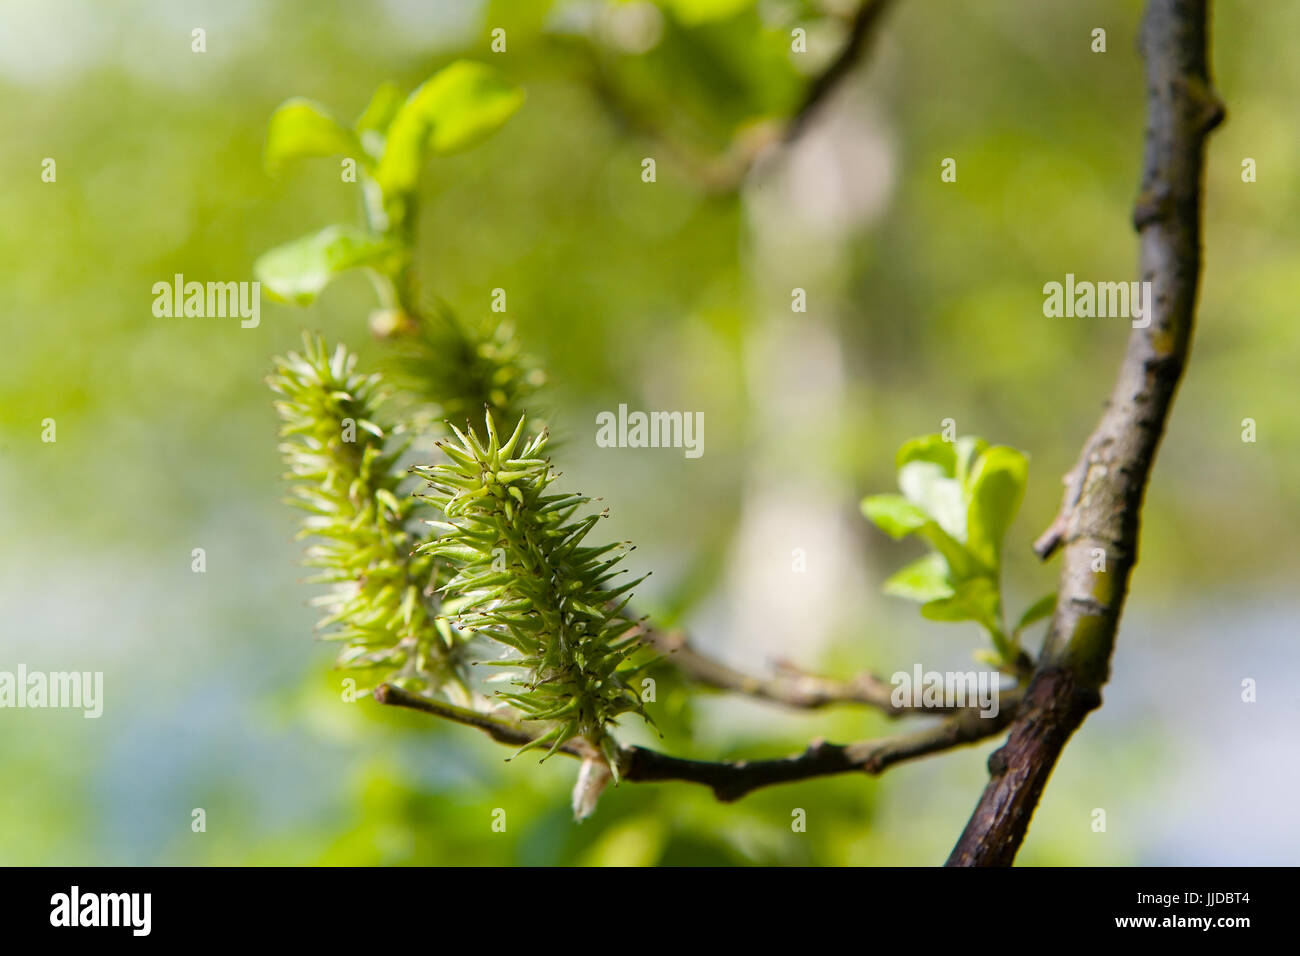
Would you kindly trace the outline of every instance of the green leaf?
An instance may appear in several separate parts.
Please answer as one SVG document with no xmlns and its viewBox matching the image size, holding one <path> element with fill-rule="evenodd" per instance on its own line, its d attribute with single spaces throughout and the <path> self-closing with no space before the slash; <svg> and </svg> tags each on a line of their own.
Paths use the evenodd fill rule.
<svg viewBox="0 0 1300 956">
<path fill-rule="evenodd" d="M 1027 477 L 1027 459 L 1023 453 L 1005 446 L 995 446 L 983 454 L 976 464 L 970 478 L 970 496 L 966 521 L 968 533 L 966 540 L 968 548 L 983 562 L 994 569 L 1000 565 L 1002 541 L 1021 503 Z"/>
<path fill-rule="evenodd" d="M 953 443 L 946 441 L 937 433 L 908 440 L 900 448 L 896 457 L 896 467 L 900 470 L 911 461 L 927 461 L 938 465 L 946 477 L 954 477 L 956 465 L 956 456 Z"/>
<path fill-rule="evenodd" d="M 866 497 L 861 504 L 862 513 L 883 531 L 895 539 L 900 539 L 919 530 L 931 521 L 930 516 L 916 504 L 897 494 L 885 494 Z"/>
<path fill-rule="evenodd" d="M 254 265 L 254 272 L 272 298 L 301 305 L 310 304 L 314 299 L 336 275 L 348 269 L 364 266 L 372 266 L 383 270 L 389 267 L 401 252 L 400 244 L 351 227 L 331 226 L 318 232 L 273 249 L 261 256 Z"/>
<path fill-rule="evenodd" d="M 942 621 L 955 621 L 972 620 L 977 622 L 992 634 L 1000 634 L 1001 626 L 999 620 L 999 596 L 995 582 L 989 577 L 979 576 L 957 583 L 952 596 L 935 600 L 923 605 L 921 609 L 922 615 L 928 619 Z"/>
<path fill-rule="evenodd" d="M 270 118 L 264 157 L 267 169 L 274 171 L 289 160 L 305 157 L 361 154 L 360 143 L 352 132 L 338 123 L 323 106 L 307 99 L 295 98 L 287 101 L 277 108 Z"/>
<path fill-rule="evenodd" d="M 396 113 L 388 130 L 388 141 L 375 175 L 385 194 L 391 197 L 414 189 L 427 155 L 442 155 L 468 148 L 494 132 L 518 110 L 525 97 L 522 89 L 505 81 L 492 67 L 469 61 L 457 61 L 434 75 L 411 94 Z"/>
<path fill-rule="evenodd" d="M 965 494 L 969 497 L 970 489 L 970 476 L 975 465 L 990 445 L 983 439 L 972 436 L 963 436 L 958 438 L 955 444 L 956 470 L 956 477 L 962 487 Z"/>
<path fill-rule="evenodd" d="M 707 23 L 731 18 L 754 5 L 755 0 L 662 0 L 664 6 L 671 10 L 676 20 L 685 26 L 692 27 Z"/>
<path fill-rule="evenodd" d="M 953 596 L 954 590 L 949 581 L 949 571 L 947 563 L 941 554 L 932 552 L 900 570 L 888 579 L 883 586 L 884 593 L 923 603 Z"/>
<path fill-rule="evenodd" d="M 398 86 L 390 82 L 383 82 L 376 90 L 364 111 L 358 119 L 355 126 L 357 132 L 375 131 L 382 134 L 386 132 L 401 106 L 403 99 L 403 94 Z"/>
<path fill-rule="evenodd" d="M 915 459 L 909 461 L 900 468 L 898 476 L 899 485 L 906 498 L 918 505 L 947 533 L 960 543 L 966 541 L 967 508 L 960 483 L 941 465 L 926 459 Z"/>
<path fill-rule="evenodd" d="M 1057 594 L 1053 592 L 1045 595 L 1025 610 L 1014 629 L 1013 636 L 1017 637 L 1026 629 L 1038 621 L 1048 617 L 1054 612 L 1057 601 Z"/>
<path fill-rule="evenodd" d="M 946 560 L 951 578 L 959 579 L 988 573 L 965 547 L 939 526 L 922 507 L 902 496 L 895 494 L 868 496 L 861 503 L 862 514 L 897 541 L 911 534 L 917 534 L 925 540 Z"/>
<path fill-rule="evenodd" d="M 1002 540 L 1022 500 L 1027 473 L 1027 459 L 1022 453 L 1004 446 L 990 447 L 985 440 L 968 435 L 949 442 L 934 433 L 909 440 L 898 450 L 898 482 L 903 495 L 868 496 L 862 503 L 863 514 L 897 539 L 913 533 L 927 542 L 934 552 L 895 573 L 883 586 L 886 593 L 922 602 L 922 615 L 933 620 L 977 622 L 992 640 L 1000 666 L 1013 662 L 1017 652 L 1003 625 L 999 574 Z"/>
<path fill-rule="evenodd" d="M 955 581 L 965 580 L 966 578 L 991 575 L 991 570 L 982 565 L 968 549 L 945 531 L 936 523 L 931 521 L 919 530 L 918 534 L 945 559 L 948 565 L 950 578 Z"/>
</svg>

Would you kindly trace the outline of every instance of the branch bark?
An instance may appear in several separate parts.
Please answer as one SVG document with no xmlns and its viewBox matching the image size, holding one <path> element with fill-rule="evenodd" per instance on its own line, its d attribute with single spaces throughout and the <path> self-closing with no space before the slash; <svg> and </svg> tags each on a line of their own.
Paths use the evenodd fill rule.
<svg viewBox="0 0 1300 956">
<path fill-rule="evenodd" d="M 686 637 L 676 632 L 664 633 L 645 627 L 640 636 L 641 641 L 664 655 L 664 659 L 692 681 L 705 686 L 792 708 L 814 710 L 837 704 L 853 704 L 871 707 L 892 718 L 908 715 L 937 716 L 958 713 L 962 708 L 940 706 L 924 708 L 897 704 L 892 700 L 893 686 L 875 674 L 863 672 L 845 681 L 806 673 L 787 663 L 779 662 L 774 676 L 757 676 L 742 672 L 695 649 Z"/>
<path fill-rule="evenodd" d="M 998 716 L 983 718 L 973 709 L 948 718 L 941 723 L 915 732 L 844 745 L 815 740 L 802 752 L 785 758 L 747 761 L 708 762 L 678 758 L 640 747 L 625 747 L 624 778 L 636 782 L 677 781 L 700 784 L 709 787 L 720 802 L 733 802 L 761 787 L 850 772 L 878 775 L 895 764 L 984 740 L 1001 732 L 1012 720 L 1019 702 L 1005 695 Z"/>
<path fill-rule="evenodd" d="M 844 45 L 824 70 L 810 80 L 796 111 L 787 120 L 757 124 L 741 132 L 720 153 L 709 155 L 673 137 L 650 117 L 627 101 L 598 57 L 593 57 L 592 87 L 609 113 L 625 128 L 660 143 L 677 163 L 709 194 L 726 195 L 738 189 L 760 154 L 776 144 L 790 145 L 805 132 L 812 118 L 862 59 L 884 16 L 895 0 L 862 0 L 850 20 Z"/>
<path fill-rule="evenodd" d="M 858 8 L 850 24 L 848 36 L 840 52 L 827 68 L 813 80 L 806 92 L 800 107 L 787 124 L 782 137 L 784 143 L 792 142 L 802 134 L 814 116 L 844 78 L 848 75 L 863 56 L 893 0 L 866 0 Z"/>
<path fill-rule="evenodd" d="M 720 802 L 732 802 L 762 787 L 851 772 L 876 775 L 896 764 L 983 740 L 999 733 L 1011 723 L 1022 701 L 1018 690 L 1002 693 L 997 716 L 981 717 L 977 708 L 968 708 L 925 730 L 845 745 L 815 740 L 801 753 L 784 758 L 747 761 L 703 761 L 681 758 L 639 746 L 621 746 L 620 769 L 623 780 L 636 783 L 675 781 L 693 783 L 709 787 Z M 382 684 L 371 694 L 378 703 L 410 709 L 482 730 L 497 742 L 520 747 L 532 741 L 536 735 L 520 723 L 414 694 L 390 684 Z M 600 757 L 583 738 L 573 738 L 557 752 L 581 759 Z"/>
<path fill-rule="evenodd" d="M 1224 108 L 1212 88 L 1208 60 L 1209 0 L 1149 0 L 1140 39 L 1146 70 L 1147 119 L 1142 180 L 1133 223 L 1139 234 L 1141 279 L 1153 283 L 1148 327 L 1133 329 L 1114 390 L 1102 418 L 1065 481 L 1066 489 L 1059 515 L 1034 548 L 1044 559 L 1060 548 L 1063 556 L 1058 605 L 1024 703 L 1006 744 L 989 758 L 990 780 L 947 865 L 1010 865 L 1023 840 L 1044 785 L 1071 735 L 1100 703 L 1130 574 L 1137 560 L 1141 508 L 1153 461 L 1189 353 L 1201 263 L 1201 201 L 1205 139 L 1224 117 Z M 1104 556 L 1104 571 L 1093 571 L 1097 554 Z"/>
</svg>

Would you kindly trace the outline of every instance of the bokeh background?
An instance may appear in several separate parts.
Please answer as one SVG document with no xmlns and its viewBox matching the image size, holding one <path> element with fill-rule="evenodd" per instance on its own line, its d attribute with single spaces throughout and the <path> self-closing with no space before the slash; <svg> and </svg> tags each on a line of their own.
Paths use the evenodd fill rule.
<svg viewBox="0 0 1300 956">
<path fill-rule="evenodd" d="M 567 478 L 611 507 L 604 534 L 634 540 L 644 606 L 732 663 L 761 671 L 779 657 L 827 671 L 970 668 L 975 628 L 927 621 L 878 586 L 917 551 L 888 541 L 858 516 L 862 494 L 893 489 L 895 447 L 943 421 L 1032 453 L 1028 497 L 1009 539 L 1008 591 L 1021 606 L 1054 585 L 1027 545 L 1051 520 L 1065 471 L 1107 396 L 1128 329 L 1124 320 L 1044 319 L 1041 286 L 1068 273 L 1101 281 L 1133 278 L 1137 243 L 1128 223 L 1143 141 L 1138 2 L 938 4 L 899 0 L 861 68 L 793 148 L 764 157 L 737 195 L 711 195 L 678 157 L 715 152 L 753 120 L 787 113 L 844 36 L 837 4 L 772 0 L 333 2 L 326 0 L 6 0 L 0 7 L 0 541 L 0 668 L 104 671 L 105 713 L 0 710 L 0 864 L 941 863 L 983 786 L 989 744 L 894 769 L 881 779 L 844 778 L 766 790 L 728 807 L 685 785 L 621 786 L 580 826 L 567 809 L 573 762 L 516 760 L 475 732 L 342 699 L 330 647 L 317 643 L 279 465 L 266 372 L 310 328 L 383 361 L 365 326 L 373 295 L 362 275 L 345 276 L 308 310 L 265 303 L 259 329 L 220 319 L 155 319 L 150 286 L 179 272 L 192 280 L 246 281 L 261 251 L 331 222 L 355 219 L 358 197 L 332 160 L 307 161 L 271 178 L 260 164 L 265 119 L 283 98 L 305 94 L 352 118 L 383 79 L 410 87 L 456 56 L 487 60 L 528 91 L 524 109 L 484 146 L 426 168 L 420 246 L 425 287 L 465 315 L 486 312 L 492 288 L 507 289 L 509 315 L 551 379 L 543 401 Z M 1105 700 L 1064 754 L 1019 858 L 1023 864 L 1300 863 L 1297 524 L 1300 221 L 1299 4 L 1217 3 L 1212 61 L 1230 118 L 1209 145 L 1203 296 L 1194 354 L 1148 494 L 1142 550 Z M 819 735 L 845 741 L 887 732 L 884 719 L 852 708 L 805 716 L 709 694 L 664 696 L 665 750 L 702 756 L 779 755 Z M 705 412 L 705 454 L 596 448 L 594 414 L 619 405 Z M 808 53 L 789 53 L 792 27 L 808 29 Z M 489 51 L 491 28 L 507 29 L 507 53 Z M 940 182 L 942 158 L 958 160 L 958 182 Z M 1258 183 L 1241 182 L 1242 158 L 1258 161 Z M 1107 29 L 1107 53 L 1089 51 L 1093 28 Z M 639 178 L 645 156 L 659 161 L 655 185 Z M 57 160 L 57 183 L 40 181 L 42 158 Z M 807 290 L 808 312 L 790 311 L 793 287 Z M 792 809 L 807 810 L 807 833 L 791 832 Z M 206 29 L 207 53 L 191 53 L 193 28 Z M 206 549 L 207 573 L 190 571 L 194 547 Z M 44 418 L 57 420 L 57 443 L 41 443 Z M 1258 702 L 1241 702 L 1244 678 L 1258 682 Z M 492 809 L 506 809 L 507 832 L 491 831 Z M 1107 810 L 1107 832 L 1092 832 L 1092 809 Z M 1241 441 L 1245 417 L 1257 421 L 1258 442 Z M 207 811 L 207 832 L 190 831 L 196 807 Z"/>
</svg>

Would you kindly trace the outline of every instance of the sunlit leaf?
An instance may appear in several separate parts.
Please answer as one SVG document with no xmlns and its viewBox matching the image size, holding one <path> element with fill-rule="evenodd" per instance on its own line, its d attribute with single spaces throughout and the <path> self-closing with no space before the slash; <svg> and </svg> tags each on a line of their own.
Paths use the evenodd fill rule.
<svg viewBox="0 0 1300 956">
<path fill-rule="evenodd" d="M 898 477 L 899 485 L 906 498 L 918 505 L 939 524 L 941 528 L 959 542 L 966 541 L 967 509 L 960 483 L 941 465 L 926 459 L 913 459 L 900 468 Z"/>
<path fill-rule="evenodd" d="M 975 577 L 959 583 L 951 596 L 934 600 L 922 606 L 921 614 L 928 619 L 943 621 L 956 621 L 969 620 L 976 621 L 988 631 L 995 632 L 1000 631 L 999 612 L 999 597 L 996 585 L 992 579 L 987 577 Z"/>
<path fill-rule="evenodd" d="M 1000 563 L 1002 541 L 1021 503 L 1027 477 L 1027 459 L 1023 453 L 1005 446 L 996 446 L 985 452 L 977 462 L 970 478 L 970 498 L 967 513 L 967 544 L 972 553 L 989 566 L 996 568 Z"/>
<path fill-rule="evenodd" d="M 497 130 L 519 109 L 525 97 L 522 89 L 506 81 L 492 67 L 469 61 L 457 61 L 436 74 L 414 91 L 398 109 L 389 127 L 387 144 L 375 176 L 387 196 L 412 191 L 427 156 L 451 153 L 474 145 Z"/>
<path fill-rule="evenodd" d="M 687 27 L 730 18 L 754 5 L 756 0 L 661 0 L 664 7 L 671 11 L 679 22 Z"/>
<path fill-rule="evenodd" d="M 360 144 L 354 133 L 337 122 L 323 106 L 304 98 L 294 98 L 283 103 L 272 115 L 269 122 L 264 158 L 267 169 L 275 171 L 285 163 L 296 158 L 340 155 L 361 155 Z"/>
<path fill-rule="evenodd" d="M 357 132 L 374 131 L 385 133 L 402 105 L 403 95 L 400 88 L 391 82 L 383 82 L 376 90 L 368 104 L 356 123 Z"/>
<path fill-rule="evenodd" d="M 955 455 L 956 463 L 955 476 L 963 488 L 963 493 L 969 496 L 970 480 L 971 472 L 981 456 L 988 449 L 989 445 L 984 439 L 973 436 L 961 436 L 955 443 Z"/>
<path fill-rule="evenodd" d="M 908 440 L 900 448 L 896 456 L 896 467 L 901 469 L 910 462 L 917 461 L 931 462 L 939 466 L 945 476 L 951 477 L 955 476 L 956 454 L 953 443 L 946 441 L 937 433 Z"/>
<path fill-rule="evenodd" d="M 867 497 L 861 502 L 862 513 L 883 531 L 897 540 L 917 531 L 931 521 L 930 516 L 916 504 L 897 494 L 886 494 Z"/>
<path fill-rule="evenodd" d="M 400 254 L 400 247 L 394 242 L 351 227 L 331 226 L 318 232 L 273 249 L 261 256 L 254 265 L 254 274 L 273 298 L 301 305 L 310 304 L 314 299 L 336 275 L 349 269 L 364 266 L 384 267 Z"/>
<path fill-rule="evenodd" d="M 884 593 L 924 603 L 952 596 L 954 591 L 949 582 L 949 571 L 947 562 L 940 554 L 931 552 L 892 575 L 884 584 L 882 589 Z"/>
</svg>

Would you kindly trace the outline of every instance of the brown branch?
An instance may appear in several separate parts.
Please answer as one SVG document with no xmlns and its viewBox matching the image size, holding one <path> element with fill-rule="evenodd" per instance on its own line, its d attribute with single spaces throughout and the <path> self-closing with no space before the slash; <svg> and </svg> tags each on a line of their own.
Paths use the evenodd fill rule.
<svg viewBox="0 0 1300 956">
<path fill-rule="evenodd" d="M 1069 476 L 1060 514 L 1035 548 L 1043 557 L 1063 548 L 1059 599 L 1038 666 L 1006 745 L 989 758 L 991 779 L 949 859 L 948 865 L 1010 865 L 1023 840 L 1039 797 L 1066 742 L 1091 710 L 1099 706 L 1130 575 L 1136 562 L 1143 497 L 1158 445 L 1189 353 L 1201 262 L 1200 237 L 1204 146 L 1207 135 L 1223 118 L 1225 110 L 1211 86 L 1208 58 L 1208 0 L 1148 0 L 1140 44 L 1145 59 L 1148 112 L 1142 182 L 1134 213 L 1134 225 L 1139 233 L 1141 279 L 1152 282 L 1147 328 L 1134 328 L 1110 402 Z M 1104 556 L 1104 571 L 1092 571 L 1097 554 Z"/>
<path fill-rule="evenodd" d="M 825 69 L 811 80 L 796 111 L 784 121 L 758 123 L 742 131 L 720 152 L 711 154 L 700 150 L 672 136 L 650 117 L 629 103 L 598 58 L 593 55 L 593 87 L 607 111 L 623 127 L 661 144 L 673 161 L 706 191 L 713 194 L 728 194 L 738 189 L 755 162 L 764 151 L 777 144 L 790 145 L 804 133 L 815 115 L 862 58 L 883 17 L 895 0 L 864 0 L 851 18 L 843 47 Z"/>
<path fill-rule="evenodd" d="M 500 743 L 520 747 L 532 742 L 537 735 L 517 722 L 406 691 L 396 685 L 384 683 L 373 689 L 371 696 L 377 702 L 384 705 L 403 707 L 481 730 L 494 740 Z M 591 756 L 594 752 L 583 738 L 573 738 L 561 747 L 560 751 L 570 756 L 584 757 Z"/>
<path fill-rule="evenodd" d="M 1001 732 L 1012 721 L 1019 702 L 1018 695 L 1006 694 L 997 716 L 985 718 L 970 710 L 923 730 L 845 745 L 814 741 L 801 753 L 784 758 L 746 761 L 707 762 L 674 757 L 641 747 L 625 747 L 624 778 L 637 782 L 678 781 L 707 785 L 719 801 L 732 802 L 762 787 L 851 772 L 877 775 L 896 764 L 983 740 Z"/>
<path fill-rule="evenodd" d="M 694 783 L 709 787 L 720 802 L 732 802 L 761 787 L 850 772 L 878 775 L 895 764 L 966 745 L 994 736 L 1011 723 L 1022 701 L 1017 691 L 1002 693 L 998 715 L 982 718 L 976 709 L 968 709 L 922 731 L 845 745 L 814 741 L 803 752 L 786 758 L 745 761 L 710 762 L 680 758 L 639 746 L 621 746 L 620 771 L 623 780 L 638 783 L 675 781 Z M 382 684 L 371 694 L 378 703 L 414 710 L 480 729 L 497 742 L 520 747 L 532 741 L 537 735 L 519 723 L 417 695 L 390 684 Z M 581 738 L 574 738 L 559 749 L 565 755 L 585 759 L 597 756 L 592 746 Z"/>
<path fill-rule="evenodd" d="M 640 634 L 641 641 L 659 652 L 689 679 L 702 685 L 797 709 L 817 709 L 836 704 L 854 704 L 872 707 L 893 718 L 908 715 L 947 715 L 962 711 L 960 707 L 916 707 L 909 704 L 898 705 L 892 700 L 893 686 L 871 672 L 861 673 L 846 681 L 806 673 L 786 662 L 777 662 L 777 674 L 764 677 L 744 673 L 695 649 L 680 632 L 663 633 L 644 627 Z"/>
<path fill-rule="evenodd" d="M 790 143 L 802 135 L 812 119 L 843 79 L 850 74 L 864 53 L 893 0 L 866 0 L 858 9 L 851 22 L 847 39 L 841 51 L 823 72 L 814 79 L 806 91 L 800 107 L 788 122 L 782 136 L 783 142 Z"/>
</svg>

